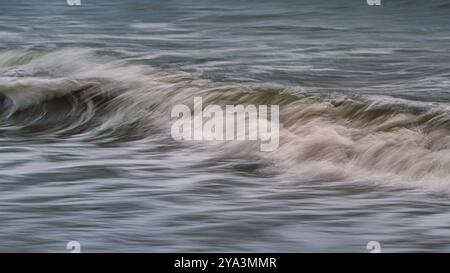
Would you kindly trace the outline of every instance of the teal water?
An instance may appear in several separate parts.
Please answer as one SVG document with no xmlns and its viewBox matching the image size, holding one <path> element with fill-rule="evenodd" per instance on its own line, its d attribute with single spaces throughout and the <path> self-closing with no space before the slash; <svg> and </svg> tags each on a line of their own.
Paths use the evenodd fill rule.
<svg viewBox="0 0 450 273">
<path fill-rule="evenodd" d="M 40 1 L 0 1 L 0 252 L 65 252 L 67 241 L 80 241 L 84 252 L 131 251 L 210 251 L 365 252 L 368 241 L 380 241 L 383 251 L 449 251 L 450 131 L 450 97 L 450 5 L 445 1 L 383 1 L 382 7 L 370 7 L 363 1 L 206 1 L 82 0 L 81 7 L 69 7 L 64 0 Z M 262 153 L 251 143 L 194 143 L 174 141 L 170 135 L 170 110 L 175 104 L 190 104 L 196 95 L 218 104 L 235 103 L 279 104 L 281 113 L 280 147 L 276 152 Z"/>
</svg>

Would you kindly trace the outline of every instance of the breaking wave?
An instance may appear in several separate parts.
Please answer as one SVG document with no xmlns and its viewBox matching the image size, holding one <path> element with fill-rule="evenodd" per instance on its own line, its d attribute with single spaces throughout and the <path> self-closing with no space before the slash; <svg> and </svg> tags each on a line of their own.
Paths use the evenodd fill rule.
<svg viewBox="0 0 450 273">
<path fill-rule="evenodd" d="M 450 111 L 446 105 L 416 102 L 386 97 L 370 97 L 318 94 L 310 94 L 297 87 L 290 87 L 211 82 L 182 72 L 157 69 L 149 66 L 132 64 L 96 54 L 92 51 L 80 49 L 72 49 L 48 53 L 21 51 L 9 51 L 0 54 L 0 136 L 47 135 L 83 138 L 107 138 L 126 139 L 131 135 L 141 139 L 153 133 L 155 127 L 165 130 L 170 128 L 170 111 L 174 105 L 181 104 L 192 105 L 194 96 L 201 96 L 205 104 L 276 104 L 280 105 L 280 148 L 272 153 L 259 152 L 259 143 L 240 142 L 202 143 L 204 147 L 214 146 L 210 153 L 216 156 L 241 156 L 254 155 L 268 160 L 281 174 L 296 175 L 300 181 L 369 181 L 383 185 L 403 186 L 436 190 L 450 190 Z"/>
</svg>

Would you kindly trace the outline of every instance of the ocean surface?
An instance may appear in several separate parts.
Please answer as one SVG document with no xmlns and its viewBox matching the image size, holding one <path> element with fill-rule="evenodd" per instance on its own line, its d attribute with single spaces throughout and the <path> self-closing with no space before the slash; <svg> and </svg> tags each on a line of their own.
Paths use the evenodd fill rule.
<svg viewBox="0 0 450 273">
<path fill-rule="evenodd" d="M 0 5 L 0 252 L 65 252 L 68 241 L 79 241 L 83 252 L 249 251 L 260 252 L 367 252 L 366 243 L 378 240 L 383 252 L 450 252 L 450 3 L 446 1 L 382 0 L 382 7 L 368 6 L 365 0 L 318 1 L 216 0 L 81 0 L 81 6 L 68 6 L 65 0 L 1 0 Z M 272 152 L 261 152 L 257 143 L 248 141 L 198 142 L 174 141 L 170 134 L 172 107 L 179 104 L 192 105 L 194 96 L 201 97 L 208 103 L 220 105 L 233 104 L 280 105 L 280 148 Z"/>
</svg>

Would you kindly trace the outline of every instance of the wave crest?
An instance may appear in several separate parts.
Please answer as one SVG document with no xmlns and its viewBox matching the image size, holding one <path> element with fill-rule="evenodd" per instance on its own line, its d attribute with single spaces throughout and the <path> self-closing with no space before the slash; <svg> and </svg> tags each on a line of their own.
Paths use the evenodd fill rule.
<svg viewBox="0 0 450 273">
<path fill-rule="evenodd" d="M 386 97 L 368 97 L 310 94 L 297 88 L 219 83 L 197 78 L 182 72 L 161 70 L 142 65 L 132 65 L 126 62 L 99 56 L 90 51 L 71 49 L 46 54 L 36 53 L 0 53 L 0 102 L 2 106 L 0 121 L 0 134 L 44 133 L 77 135 L 82 134 L 90 136 L 108 132 L 109 136 L 117 137 L 129 134 L 130 130 L 137 130 L 139 137 L 144 138 L 151 133 L 147 127 L 152 126 L 168 129 L 170 125 L 170 109 L 177 104 L 192 105 L 194 96 L 201 96 L 205 104 L 279 104 L 281 113 L 280 149 L 270 153 L 259 153 L 257 143 L 231 142 L 215 143 L 211 152 L 217 156 L 235 156 L 255 154 L 270 161 L 284 173 L 294 175 L 301 179 L 371 181 L 386 184 L 450 190 L 450 118 L 448 106 L 442 105 L 407 101 Z"/>
</svg>

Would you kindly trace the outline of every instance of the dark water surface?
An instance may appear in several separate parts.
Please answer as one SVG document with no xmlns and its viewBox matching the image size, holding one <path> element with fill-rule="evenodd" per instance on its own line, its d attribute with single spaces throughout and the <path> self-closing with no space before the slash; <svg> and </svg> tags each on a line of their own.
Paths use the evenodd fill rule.
<svg viewBox="0 0 450 273">
<path fill-rule="evenodd" d="M 84 252 L 111 251 L 302 251 L 365 252 L 368 241 L 380 241 L 383 251 L 450 251 L 450 4 L 446 1 L 383 1 L 381 7 L 369 7 L 364 0 L 326 1 L 256 1 L 82 0 L 82 7 L 69 7 L 64 0 L 38 1 L 0 1 L 0 252 L 27 251 L 45 252 L 64 251 L 67 241 L 78 240 Z M 281 113 L 280 149 L 269 153 L 259 152 L 258 146 L 243 142 L 211 143 L 176 142 L 170 136 L 170 109 L 177 104 L 191 104 L 195 95 L 217 104 L 279 104 Z"/>
</svg>

